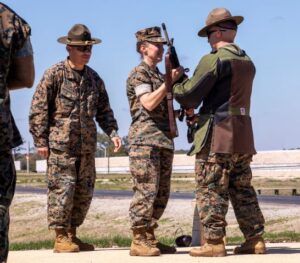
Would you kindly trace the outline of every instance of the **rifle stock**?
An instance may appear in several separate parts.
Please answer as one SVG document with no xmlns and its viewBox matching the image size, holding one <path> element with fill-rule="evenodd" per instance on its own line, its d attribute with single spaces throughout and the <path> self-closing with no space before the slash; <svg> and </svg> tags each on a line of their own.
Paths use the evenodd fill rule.
<svg viewBox="0 0 300 263">
<path fill-rule="evenodd" d="M 172 69 L 172 66 L 170 58 L 170 54 L 168 51 L 165 56 L 165 69 L 166 73 L 165 74 L 165 84 L 167 91 L 167 100 L 168 116 L 169 120 L 170 134 L 171 138 L 174 138 L 178 136 L 178 130 L 175 118 L 173 103 L 172 83 L 171 73 Z"/>
<path fill-rule="evenodd" d="M 172 69 L 174 69 L 180 67 L 180 63 L 177 55 L 175 47 L 173 45 L 173 39 L 170 40 L 168 34 L 166 27 L 164 23 L 162 23 L 162 29 L 163 29 L 168 48 L 168 49 L 165 56 L 165 64 L 166 70 L 165 83 L 167 90 L 168 111 L 169 117 L 169 125 L 172 138 L 177 137 L 178 135 L 178 131 L 175 116 L 173 104 L 173 96 L 172 87 L 173 83 L 172 82 L 171 73 Z M 181 109 L 176 112 L 178 112 L 179 120 L 182 121 L 184 117 L 184 110 L 182 107 Z M 182 82 L 184 78 L 188 77 L 185 75 L 177 82 Z M 189 69 L 185 69 L 185 73 L 189 71 Z"/>
</svg>

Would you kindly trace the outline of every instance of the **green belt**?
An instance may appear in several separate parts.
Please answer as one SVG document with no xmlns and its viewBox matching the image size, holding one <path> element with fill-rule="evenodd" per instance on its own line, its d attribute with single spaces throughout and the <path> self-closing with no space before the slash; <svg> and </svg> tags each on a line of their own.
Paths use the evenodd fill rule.
<svg viewBox="0 0 300 263">
<path fill-rule="evenodd" d="M 234 115 L 249 116 L 250 110 L 251 109 L 243 107 L 239 108 L 233 107 L 229 107 L 229 110 L 228 111 L 230 115 Z"/>
</svg>

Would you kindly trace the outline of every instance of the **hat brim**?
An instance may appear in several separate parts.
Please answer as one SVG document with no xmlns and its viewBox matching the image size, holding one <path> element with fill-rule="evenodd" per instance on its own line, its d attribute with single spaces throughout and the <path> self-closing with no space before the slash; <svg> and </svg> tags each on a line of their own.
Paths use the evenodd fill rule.
<svg viewBox="0 0 300 263">
<path fill-rule="evenodd" d="M 70 41 L 67 36 L 63 36 L 65 37 L 61 37 L 57 39 L 58 42 L 62 44 L 71 45 L 71 46 L 73 45 L 80 46 L 91 45 L 98 44 L 102 42 L 102 40 L 97 38 L 92 38 L 91 40 L 85 41 Z"/>
<path fill-rule="evenodd" d="M 231 16 L 233 17 L 224 18 L 226 19 L 219 20 L 211 24 L 204 27 L 198 32 L 198 36 L 201 37 L 207 37 L 207 29 L 218 24 L 222 22 L 229 21 L 233 21 L 238 25 L 242 23 L 244 19 L 244 17 L 242 16 Z"/>
<path fill-rule="evenodd" d="M 161 43 L 166 44 L 167 42 L 165 38 L 159 37 L 150 37 L 152 38 L 147 38 L 142 41 L 145 41 L 157 43 Z"/>
</svg>

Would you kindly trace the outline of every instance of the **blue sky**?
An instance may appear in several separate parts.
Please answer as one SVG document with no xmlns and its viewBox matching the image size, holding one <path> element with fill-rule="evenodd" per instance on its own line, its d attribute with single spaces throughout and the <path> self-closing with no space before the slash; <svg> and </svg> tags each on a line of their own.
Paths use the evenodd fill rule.
<svg viewBox="0 0 300 263">
<path fill-rule="evenodd" d="M 242 15 L 246 18 L 239 28 L 236 43 L 244 49 L 253 60 L 256 66 L 257 72 L 254 83 L 251 110 L 256 146 L 257 150 L 279 150 L 300 147 L 300 136 L 299 99 L 300 95 L 299 48 L 300 39 L 298 21 L 300 6 L 300 1 L 294 0 L 225 0 L 154 0 L 150 1 L 138 0 L 26 0 L 8 0 L 3 2 L 8 5 L 26 20 L 32 26 L 32 42 L 33 46 L 36 72 L 36 80 L 33 88 L 11 92 L 12 102 L 12 109 L 18 126 L 25 140 L 32 142 L 32 138 L 28 130 L 28 115 L 32 96 L 36 86 L 44 71 L 52 65 L 64 59 L 67 55 L 64 45 L 60 44 L 55 40 L 59 37 L 66 35 L 74 23 L 81 23 L 86 24 L 94 36 L 102 39 L 103 43 L 94 47 L 92 58 L 89 65 L 96 70 L 105 82 L 111 104 L 119 124 L 119 132 L 121 136 L 126 136 L 131 121 L 126 93 L 126 81 L 129 71 L 141 61 L 135 50 L 135 32 L 143 28 L 166 23 L 170 36 L 175 37 L 175 45 L 182 65 L 191 69 L 190 74 L 192 74 L 201 57 L 210 51 L 209 46 L 206 39 L 197 37 L 197 32 L 204 25 L 208 12 L 215 7 L 227 7 L 233 15 Z M 184 124 L 179 123 L 180 137 L 175 139 L 176 149 L 189 149 L 186 139 L 186 128 Z M 158 66 L 163 70 L 163 63 Z"/>
</svg>

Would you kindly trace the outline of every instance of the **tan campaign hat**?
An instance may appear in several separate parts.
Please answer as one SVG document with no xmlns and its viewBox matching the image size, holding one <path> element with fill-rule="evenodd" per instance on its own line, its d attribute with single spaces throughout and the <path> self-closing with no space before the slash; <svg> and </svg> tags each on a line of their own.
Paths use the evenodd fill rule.
<svg viewBox="0 0 300 263">
<path fill-rule="evenodd" d="M 161 36 L 161 31 L 160 27 L 149 27 L 151 28 L 146 28 L 138 31 L 135 33 L 136 39 L 137 37 L 137 42 L 145 41 L 162 43 L 166 43 L 166 39 Z"/>
<path fill-rule="evenodd" d="M 92 45 L 97 44 L 102 42 L 100 39 L 96 38 L 92 38 L 89 30 L 85 25 L 81 24 L 75 24 L 69 31 L 67 36 L 64 36 L 57 39 L 58 42 L 63 44 L 70 45 L 79 45 L 77 46 Z"/>
<path fill-rule="evenodd" d="M 222 22 L 229 21 L 234 21 L 238 26 L 244 19 L 244 17 L 240 16 L 232 16 L 229 10 L 228 10 L 224 8 L 214 8 L 209 14 L 206 20 L 206 26 L 203 27 L 198 33 L 199 36 L 202 37 L 206 37 L 208 28 L 209 28 Z"/>
</svg>

